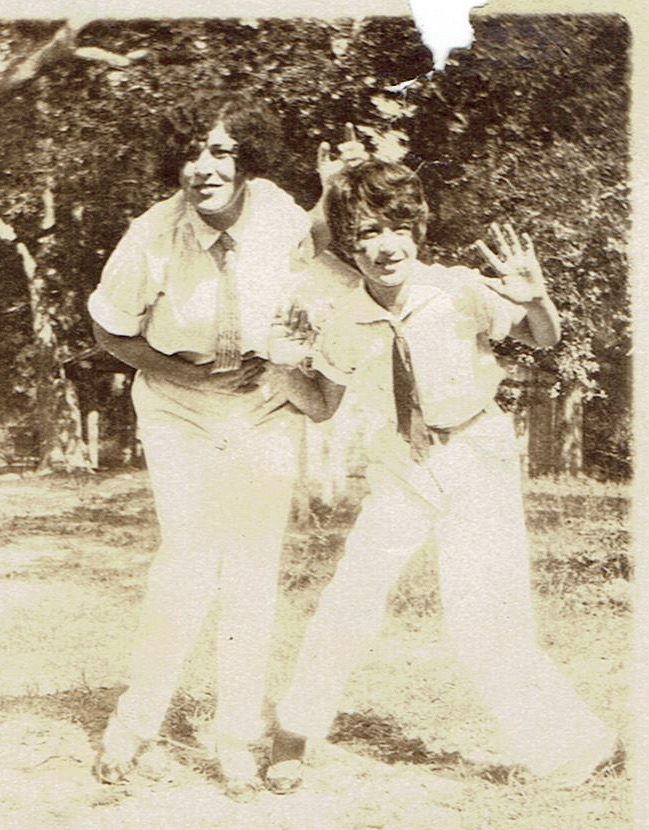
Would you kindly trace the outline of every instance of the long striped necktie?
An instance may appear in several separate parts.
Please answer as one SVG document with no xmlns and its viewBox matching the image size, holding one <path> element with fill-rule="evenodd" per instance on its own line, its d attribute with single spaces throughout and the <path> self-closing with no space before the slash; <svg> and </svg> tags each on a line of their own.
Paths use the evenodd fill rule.
<svg viewBox="0 0 649 830">
<path fill-rule="evenodd" d="M 217 300 L 216 331 L 216 341 L 214 367 L 218 372 L 238 369 L 241 365 L 241 328 L 239 302 L 234 264 L 235 241 L 227 232 L 223 232 L 209 250 L 219 270 L 219 278 Z"/>
<path fill-rule="evenodd" d="M 416 386 L 409 347 L 398 323 L 390 322 L 394 336 L 392 352 L 393 389 L 397 419 L 397 430 L 409 444 L 411 459 L 420 464 L 428 458 L 430 451 L 430 443 L 429 430 L 424 418 Z"/>
</svg>

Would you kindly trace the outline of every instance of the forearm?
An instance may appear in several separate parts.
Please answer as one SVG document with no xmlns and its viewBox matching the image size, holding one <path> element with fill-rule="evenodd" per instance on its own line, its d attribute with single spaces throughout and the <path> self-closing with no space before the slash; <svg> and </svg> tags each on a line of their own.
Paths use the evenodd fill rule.
<svg viewBox="0 0 649 830">
<path fill-rule="evenodd" d="M 543 348 L 551 347 L 557 344 L 561 336 L 560 318 L 555 305 L 547 294 L 543 292 L 541 296 L 532 301 L 524 303 L 527 312 L 525 319 L 534 345 Z"/>
<path fill-rule="evenodd" d="M 176 356 L 164 354 L 152 348 L 142 336 L 125 336 L 115 335 L 107 331 L 97 323 L 93 321 L 93 332 L 98 345 L 107 352 L 119 360 L 132 368 L 160 373 L 179 383 L 191 383 L 205 376 L 204 370 Z"/>
<path fill-rule="evenodd" d="M 288 399 L 296 408 L 305 413 L 315 422 L 320 422 L 331 418 L 337 409 L 344 394 L 345 388 L 330 381 L 317 371 L 311 376 L 307 376 L 298 369 L 294 369 L 289 375 L 287 395 Z"/>
<path fill-rule="evenodd" d="M 331 238 L 324 211 L 324 199 L 325 197 L 324 190 L 319 200 L 309 212 L 311 220 L 311 234 L 315 256 L 321 254 L 328 246 Z"/>
</svg>

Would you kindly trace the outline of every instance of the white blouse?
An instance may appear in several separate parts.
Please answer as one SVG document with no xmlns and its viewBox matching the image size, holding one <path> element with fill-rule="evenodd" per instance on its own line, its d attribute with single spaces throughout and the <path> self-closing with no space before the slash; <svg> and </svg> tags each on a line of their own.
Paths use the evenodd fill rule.
<svg viewBox="0 0 649 830">
<path fill-rule="evenodd" d="M 419 397 L 425 419 L 430 426 L 449 428 L 464 423 L 490 404 L 505 373 L 497 361 L 488 340 L 502 340 L 525 316 L 526 310 L 487 287 L 479 273 L 463 267 L 425 266 L 419 263 L 410 284 L 408 297 L 400 315 L 396 318 L 375 302 L 361 285 L 346 295 L 343 302 L 337 304 L 319 334 L 319 352 L 313 364 L 333 381 L 350 387 L 378 422 L 396 422 L 392 375 L 393 324 L 401 330 L 409 345 Z"/>
<path fill-rule="evenodd" d="M 134 220 L 106 263 L 98 286 L 89 299 L 88 306 L 91 317 L 110 333 L 127 336 L 142 335 L 153 348 L 165 354 L 181 353 L 192 362 L 203 363 L 214 359 L 219 271 L 209 249 L 221 234 L 202 220 L 180 191 L 170 198 L 156 204 Z M 243 352 L 252 351 L 267 358 L 269 330 L 276 311 L 294 279 L 291 268 L 301 252 L 309 256 L 311 218 L 287 193 L 266 179 L 253 179 L 247 183 L 244 206 L 241 215 L 228 232 L 235 242 L 234 266 L 239 294 Z"/>
</svg>

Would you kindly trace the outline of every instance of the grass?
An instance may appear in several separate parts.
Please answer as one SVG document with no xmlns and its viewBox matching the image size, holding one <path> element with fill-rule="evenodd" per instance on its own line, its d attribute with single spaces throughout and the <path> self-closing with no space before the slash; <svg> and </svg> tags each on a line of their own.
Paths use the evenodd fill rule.
<svg viewBox="0 0 649 830">
<path fill-rule="evenodd" d="M 501 763 L 496 730 L 442 642 L 434 559 L 424 551 L 413 559 L 392 593 L 382 639 L 350 680 L 323 764 L 314 761 L 306 789 L 292 800 L 267 800 L 243 813 L 232 813 L 219 801 L 220 819 L 192 819 L 191 827 L 279 830 L 367 830 L 378 826 L 391 830 L 462 826 L 463 830 L 589 830 L 623 830 L 630 827 L 630 787 L 627 775 L 607 771 L 572 792 L 559 792 Z M 4 634 L 0 654 L 0 722 L 32 717 L 50 724 L 72 724 L 89 747 L 95 747 L 125 679 L 128 655 L 147 569 L 159 541 L 146 475 L 139 473 L 78 478 L 0 479 L 0 526 L 4 541 L 0 554 Z M 634 570 L 629 554 L 628 493 L 626 487 L 582 480 L 535 480 L 527 483 L 526 502 L 540 638 L 589 703 L 628 740 L 626 659 L 630 634 L 629 580 Z M 323 585 L 331 578 L 359 504 L 355 498 L 330 506 L 314 501 L 308 528 L 292 526 L 287 535 L 274 649 L 268 686 L 269 711 L 287 682 L 304 627 Z M 182 784 L 194 792 L 219 778 L 218 767 L 205 751 L 213 710 L 214 619 L 210 620 L 189 661 L 165 725 L 172 773 L 167 773 L 178 795 L 178 817 L 170 805 L 164 827 L 185 829 L 188 813 L 182 809 Z M 68 830 L 78 818 L 84 827 L 159 827 L 150 800 L 153 779 L 146 778 L 108 799 L 83 784 L 76 805 L 64 807 L 60 826 Z M 462 783 L 465 795 L 450 811 L 437 813 L 440 799 L 434 790 L 439 774 Z M 267 743 L 257 747 L 261 763 L 267 756 Z M 0 805 L 8 798 L 0 777 Z M 35 772 L 25 775 L 33 793 Z M 15 826 L 40 826 L 31 818 Z"/>
</svg>

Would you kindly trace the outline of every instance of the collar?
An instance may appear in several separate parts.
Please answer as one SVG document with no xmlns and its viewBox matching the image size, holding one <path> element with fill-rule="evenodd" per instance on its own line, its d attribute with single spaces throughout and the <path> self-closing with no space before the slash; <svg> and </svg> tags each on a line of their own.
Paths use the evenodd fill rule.
<svg viewBox="0 0 649 830">
<path fill-rule="evenodd" d="M 248 182 L 244 186 L 244 202 L 242 210 L 235 223 L 223 231 L 214 228 L 202 219 L 199 213 L 191 203 L 185 200 L 184 220 L 191 228 L 197 242 L 201 249 L 206 251 L 219 239 L 223 232 L 227 232 L 237 245 L 241 242 L 245 226 L 248 222 L 248 217 L 250 210 L 250 196 Z"/>
<path fill-rule="evenodd" d="M 352 290 L 346 302 L 355 323 L 364 324 L 369 324 L 381 321 L 386 321 L 390 323 L 403 321 L 416 310 L 427 304 L 442 293 L 430 280 L 427 267 L 418 262 L 409 280 L 406 299 L 400 314 L 396 315 L 390 312 L 375 301 L 367 291 L 362 281 L 356 288 Z"/>
</svg>

